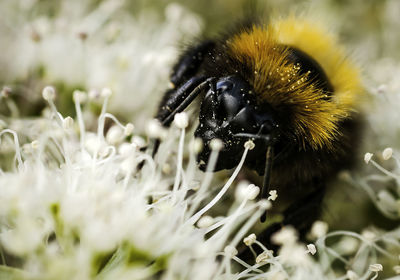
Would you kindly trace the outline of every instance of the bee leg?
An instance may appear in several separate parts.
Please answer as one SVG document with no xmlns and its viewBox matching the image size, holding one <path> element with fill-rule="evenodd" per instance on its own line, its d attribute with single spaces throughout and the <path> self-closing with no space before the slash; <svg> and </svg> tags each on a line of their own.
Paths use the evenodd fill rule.
<svg viewBox="0 0 400 280">
<path fill-rule="evenodd" d="M 193 77 L 188 81 L 176 90 L 167 101 L 164 106 L 160 108 L 156 118 L 160 121 L 163 126 L 169 127 L 174 118 L 177 113 L 181 112 L 189 106 L 198 95 L 206 89 L 213 87 L 213 82 L 214 78 L 198 77 Z M 155 139 L 152 155 L 154 157 L 157 152 L 160 143 L 160 139 Z"/>
<path fill-rule="evenodd" d="M 176 86 L 179 86 L 192 77 L 196 76 L 201 65 L 204 60 L 204 57 L 215 47 L 215 42 L 210 40 L 206 40 L 198 44 L 193 47 L 186 50 L 180 57 L 178 61 L 173 68 L 172 75 L 171 73 L 170 79 L 171 83 Z"/>
<path fill-rule="evenodd" d="M 196 86 L 196 82 L 199 70 L 204 58 L 215 46 L 215 42 L 208 40 L 209 41 L 204 41 L 187 50 L 182 54 L 173 68 L 170 78 L 173 88 L 166 91 L 160 103 L 156 118 L 160 120 L 167 114 L 169 114 L 168 107 L 177 107 L 172 105 L 175 103 L 179 104 L 186 97 L 181 95 L 186 92 L 190 92 L 188 86 L 192 85 Z M 182 89 L 186 88 L 186 90 Z"/>
<path fill-rule="evenodd" d="M 167 90 L 164 95 L 160 103 L 156 117 L 164 126 L 168 127 L 172 121 L 174 114 L 172 114 L 179 105 L 186 100 L 192 91 L 205 80 L 205 78 L 196 76 L 205 56 L 215 47 L 215 42 L 210 40 L 206 40 L 185 51 L 178 60 L 173 69 L 170 80 L 174 88 Z M 152 155 L 154 156 L 157 152 L 160 143 L 160 139 L 155 139 L 154 142 Z M 189 100 L 188 104 L 181 110 L 183 111 L 193 100 Z"/>
<path fill-rule="evenodd" d="M 266 199 L 269 192 L 270 186 L 270 177 L 274 155 L 274 151 L 272 145 L 267 146 L 266 159 L 265 169 L 264 173 L 263 184 L 261 191 L 261 199 Z M 265 211 L 260 218 L 260 222 L 265 222 L 267 214 L 266 211 Z"/>
<path fill-rule="evenodd" d="M 166 127 L 169 127 L 176 113 L 183 111 L 197 96 L 204 88 L 209 82 L 205 77 L 193 77 L 177 89 L 171 89 L 166 92 L 157 112 L 156 119 L 159 120 L 162 125 Z M 153 159 L 157 152 L 160 144 L 160 139 L 150 139 L 151 143 L 150 146 L 153 146 L 152 153 Z M 141 170 L 143 168 L 145 161 L 143 161 L 138 164 L 137 170 Z M 140 151 L 144 151 L 148 149 L 148 145 Z"/>
<path fill-rule="evenodd" d="M 189 104 L 185 105 L 187 106 L 180 111 L 182 111 L 192 102 L 194 98 L 190 100 L 187 99 L 193 91 L 201 84 L 207 79 L 204 76 L 200 77 L 196 76 L 191 78 L 182 85 L 175 89 L 171 89 L 166 92 L 164 97 L 159 107 L 156 118 L 164 126 L 168 128 L 173 119 L 173 115 L 171 119 L 171 116 L 180 105 L 185 102 L 189 101 Z"/>
</svg>

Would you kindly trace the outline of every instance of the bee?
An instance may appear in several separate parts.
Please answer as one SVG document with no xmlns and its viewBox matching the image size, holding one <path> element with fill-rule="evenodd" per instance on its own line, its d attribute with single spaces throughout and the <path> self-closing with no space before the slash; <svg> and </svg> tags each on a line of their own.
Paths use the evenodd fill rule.
<svg viewBox="0 0 400 280">
<path fill-rule="evenodd" d="M 160 104 L 156 117 L 162 125 L 168 127 L 176 114 L 186 109 L 195 99 L 199 100 L 199 124 L 193 135 L 203 140 L 204 148 L 198 155 L 199 168 L 204 171 L 211 152 L 209 144 L 212 139 L 219 138 L 223 143 L 214 171 L 234 168 L 239 162 L 244 150 L 244 143 L 250 139 L 255 143 L 255 148 L 248 153 L 244 165 L 263 177 L 260 198 L 267 198 L 270 186 L 279 187 L 281 193 L 286 191 L 294 200 L 283 213 L 283 221 L 264 233 L 266 236 L 284 224 L 294 225 L 302 236 L 307 232 L 312 222 L 318 218 L 327 181 L 353 162 L 353 150 L 358 140 L 358 114 L 356 110 L 362 91 L 358 69 L 348 58 L 336 38 L 319 25 L 306 19 L 291 17 L 273 20 L 267 25 L 256 22 L 242 25 L 216 39 L 202 41 L 190 47 L 183 53 L 174 67 L 170 79 L 174 88 L 167 90 Z M 159 141 L 152 151 L 156 153 Z"/>
</svg>

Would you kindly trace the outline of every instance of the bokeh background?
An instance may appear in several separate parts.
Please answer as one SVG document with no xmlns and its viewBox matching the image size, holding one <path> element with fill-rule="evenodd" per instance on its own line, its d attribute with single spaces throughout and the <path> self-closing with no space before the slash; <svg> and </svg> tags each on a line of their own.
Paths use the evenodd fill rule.
<svg viewBox="0 0 400 280">
<path fill-rule="evenodd" d="M 152 1 L 45 1 L 27 0 L 23 1 L 2 1 L 1 6 L 3 14 L 0 24 L 1 39 L 0 74 L 0 83 L 13 89 L 13 98 L 25 107 L 20 113 L 27 116 L 39 114 L 44 105 L 38 96 L 43 85 L 53 84 L 62 96 L 57 102 L 63 112 L 73 114 L 70 98 L 64 98 L 77 88 L 95 90 L 105 86 L 112 88 L 116 94 L 112 101 L 112 109 L 125 118 L 148 118 L 152 116 L 155 106 L 167 83 L 169 70 L 181 48 L 196 38 L 215 36 L 242 18 L 255 16 L 265 18 L 266 22 L 271 14 L 283 16 L 293 13 L 325 21 L 332 30 L 339 35 L 352 58 L 358 62 L 363 71 L 366 86 L 370 89 L 384 83 L 390 84 L 393 71 L 378 71 L 382 67 L 390 67 L 398 64 L 400 35 L 396 32 L 399 25 L 399 5 L 397 1 L 333 1 L 279 1 L 275 0 L 265 1 Z"/>
</svg>

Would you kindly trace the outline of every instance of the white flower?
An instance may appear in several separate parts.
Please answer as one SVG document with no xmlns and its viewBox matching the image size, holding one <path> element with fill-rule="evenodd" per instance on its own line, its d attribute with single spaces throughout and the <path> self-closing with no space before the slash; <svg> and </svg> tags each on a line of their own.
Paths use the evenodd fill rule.
<svg viewBox="0 0 400 280">
<path fill-rule="evenodd" d="M 214 222 L 214 218 L 210 216 L 206 215 L 207 216 L 203 216 L 197 223 L 197 226 L 201 228 L 203 228 L 211 226 Z"/>
<path fill-rule="evenodd" d="M 47 101 L 53 101 L 55 99 L 55 95 L 56 96 L 54 87 L 51 86 L 47 86 L 43 89 L 42 94 L 43 98 Z"/>
<path fill-rule="evenodd" d="M 352 237 L 348 236 L 343 236 L 339 242 L 337 244 L 337 252 L 341 253 L 343 255 L 350 255 L 356 253 L 359 246 L 360 245 L 358 240 Z"/>
<path fill-rule="evenodd" d="M 373 272 L 376 272 L 383 271 L 383 267 L 382 265 L 378 263 L 379 264 L 372 264 L 369 266 L 369 270 Z"/>
<path fill-rule="evenodd" d="M 261 263 L 266 261 L 272 257 L 273 252 L 270 250 L 266 250 L 268 251 L 265 251 L 260 254 L 256 257 L 256 263 Z"/>
<path fill-rule="evenodd" d="M 8 86 L 4 86 L 1 91 L 0 94 L 1 97 L 5 98 L 9 97 L 12 92 L 12 89 L 9 87 Z"/>
<path fill-rule="evenodd" d="M 107 88 L 103 88 L 101 91 L 100 95 L 104 98 L 107 98 L 111 96 L 112 94 L 112 93 L 111 89 Z"/>
<path fill-rule="evenodd" d="M 387 148 L 385 148 L 382 153 L 382 156 L 384 160 L 387 160 L 391 158 L 393 154 L 393 149 L 389 147 Z"/>
<path fill-rule="evenodd" d="M 95 101 L 99 99 L 100 99 L 101 95 L 101 93 L 96 89 L 91 89 L 90 91 L 89 89 L 88 95 L 90 99 Z"/>
<path fill-rule="evenodd" d="M 367 153 L 364 155 L 364 159 L 365 163 L 367 163 L 368 164 L 371 159 L 373 155 L 372 153 Z"/>
<path fill-rule="evenodd" d="M 180 112 L 182 113 L 177 113 L 174 117 L 174 123 L 178 128 L 183 129 L 187 127 L 189 123 L 188 116 L 186 112 Z"/>
<path fill-rule="evenodd" d="M 215 138 L 211 140 L 209 144 L 210 148 L 214 151 L 218 151 L 222 150 L 222 149 L 224 146 L 223 141 L 219 139 Z"/>
<path fill-rule="evenodd" d="M 73 98 L 74 102 L 81 104 L 86 102 L 87 100 L 87 96 L 86 92 L 78 90 L 75 90 L 73 93 Z"/>
<path fill-rule="evenodd" d="M 270 192 L 269 190 L 269 195 L 268 200 L 270 200 L 275 201 L 277 197 L 278 197 L 277 192 L 276 190 L 271 190 Z"/>
<path fill-rule="evenodd" d="M 190 147 L 191 151 L 195 154 L 199 154 L 202 151 L 203 147 L 203 142 L 201 138 L 194 138 L 192 142 L 191 143 Z"/>
<path fill-rule="evenodd" d="M 312 226 L 311 231 L 311 238 L 316 239 L 321 237 L 325 235 L 327 235 L 326 234 L 328 230 L 328 225 L 326 222 L 320 221 L 315 221 Z"/>
<path fill-rule="evenodd" d="M 350 280 L 358 280 L 359 278 L 359 277 L 354 271 L 350 270 L 349 269 L 346 273 L 347 278 Z"/>
<path fill-rule="evenodd" d="M 249 140 L 245 142 L 244 146 L 246 149 L 253 150 L 255 146 L 254 142 L 251 140 Z"/>
<path fill-rule="evenodd" d="M 246 182 L 241 182 L 237 187 L 235 195 L 238 200 L 241 201 L 246 199 L 247 200 L 253 200 L 257 197 L 260 192 L 260 188 L 256 186 L 253 184 L 249 184 Z"/>
<path fill-rule="evenodd" d="M 74 123 L 74 120 L 69 116 L 68 116 L 64 119 L 63 120 L 63 124 L 62 122 L 63 128 L 67 130 L 72 128 Z"/>
<path fill-rule="evenodd" d="M 141 148 L 146 146 L 146 141 L 141 137 L 137 135 L 134 135 L 132 138 L 132 143 L 136 145 L 137 147 Z"/>
<path fill-rule="evenodd" d="M 363 237 L 370 241 L 372 241 L 376 238 L 376 234 L 371 230 L 367 229 L 364 229 L 361 234 L 362 234 Z"/>
<path fill-rule="evenodd" d="M 291 226 L 284 226 L 283 228 L 273 235 L 271 239 L 275 244 L 280 245 L 286 245 L 295 243 L 297 240 L 298 239 L 296 230 Z"/>
<path fill-rule="evenodd" d="M 247 245 L 245 246 L 249 246 L 253 244 L 256 240 L 256 235 L 253 233 L 243 239 L 243 242 Z"/>
<path fill-rule="evenodd" d="M 155 119 L 147 123 L 146 131 L 147 135 L 151 138 L 159 138 L 163 139 L 166 137 L 167 133 L 166 129 L 161 125 L 159 121 Z"/>
<path fill-rule="evenodd" d="M 106 141 L 112 145 L 116 145 L 122 142 L 125 136 L 125 134 L 124 132 L 119 126 L 115 125 L 116 126 L 112 126 L 108 131 L 106 135 Z"/>
<path fill-rule="evenodd" d="M 37 140 L 35 140 L 31 142 L 31 146 L 33 150 L 35 150 L 39 148 L 40 142 Z"/>
<path fill-rule="evenodd" d="M 234 247 L 230 245 L 229 245 L 225 247 L 224 250 L 225 254 L 230 257 L 236 256 L 238 253 L 237 249 Z"/>
<path fill-rule="evenodd" d="M 134 125 L 132 123 L 128 123 L 128 125 L 127 123 L 124 129 L 124 135 L 126 136 L 130 136 L 132 133 L 134 129 Z"/>
<path fill-rule="evenodd" d="M 308 244 L 307 247 L 307 251 L 305 252 L 312 254 L 310 255 L 314 255 L 317 251 L 316 248 L 314 244 Z"/>
</svg>

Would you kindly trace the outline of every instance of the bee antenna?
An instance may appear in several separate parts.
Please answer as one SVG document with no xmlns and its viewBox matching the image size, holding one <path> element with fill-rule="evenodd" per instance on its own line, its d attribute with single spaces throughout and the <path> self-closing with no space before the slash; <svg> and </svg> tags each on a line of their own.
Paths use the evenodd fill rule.
<svg viewBox="0 0 400 280">
<path fill-rule="evenodd" d="M 263 185 L 261 191 L 261 199 L 266 199 L 269 192 L 270 186 L 270 178 L 272 167 L 274 155 L 274 150 L 272 145 L 268 145 L 266 153 L 266 161 L 264 175 L 263 181 Z M 265 211 L 260 218 L 260 222 L 265 222 L 266 218 L 266 211 Z"/>
</svg>

